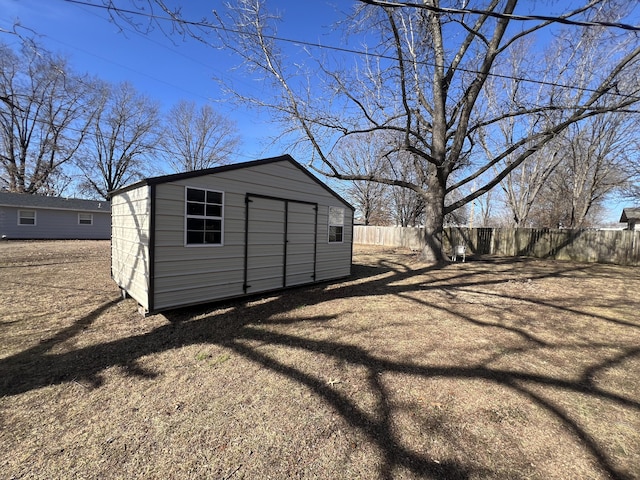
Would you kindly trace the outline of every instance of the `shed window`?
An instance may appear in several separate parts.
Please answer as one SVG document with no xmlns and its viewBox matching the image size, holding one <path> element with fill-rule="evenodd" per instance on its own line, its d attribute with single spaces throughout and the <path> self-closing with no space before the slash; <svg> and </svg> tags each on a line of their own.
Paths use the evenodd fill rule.
<svg viewBox="0 0 640 480">
<path fill-rule="evenodd" d="M 339 243 L 343 242 L 344 216 L 344 209 L 336 207 L 329 207 L 329 243 Z"/>
<path fill-rule="evenodd" d="M 36 226 L 36 210 L 18 210 L 18 225 L 27 226 Z"/>
<path fill-rule="evenodd" d="M 78 224 L 81 225 L 93 225 L 93 214 L 91 213 L 78 213 Z"/>
<path fill-rule="evenodd" d="M 186 218 L 185 241 L 187 245 L 222 245 L 223 241 L 223 203 L 224 196 L 223 192 L 193 188 L 186 188 Z"/>
</svg>

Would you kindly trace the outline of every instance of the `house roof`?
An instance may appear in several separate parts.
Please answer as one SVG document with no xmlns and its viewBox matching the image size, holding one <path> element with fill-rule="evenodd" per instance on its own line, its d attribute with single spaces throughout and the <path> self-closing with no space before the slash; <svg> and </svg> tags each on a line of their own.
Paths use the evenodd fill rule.
<svg viewBox="0 0 640 480">
<path fill-rule="evenodd" d="M 640 221 L 640 207 L 635 208 L 624 208 L 620 219 L 620 223 L 627 223 L 630 221 L 636 222 Z"/>
<path fill-rule="evenodd" d="M 99 201 L 80 199 L 73 199 L 32 194 L 0 192 L 0 206 L 18 207 L 43 209 L 64 210 L 100 212 L 110 213 L 110 203 L 107 201 Z"/>
<path fill-rule="evenodd" d="M 207 175 L 211 175 L 224 172 L 248 168 L 278 162 L 288 162 L 298 168 L 311 179 L 334 196 L 341 200 L 345 205 L 354 210 L 353 206 L 327 185 L 312 174 L 304 167 L 289 155 L 285 155 L 246 162 L 227 165 L 206 169 L 147 178 L 112 192 L 111 196 L 146 185 L 154 185 L 197 177 Z"/>
</svg>

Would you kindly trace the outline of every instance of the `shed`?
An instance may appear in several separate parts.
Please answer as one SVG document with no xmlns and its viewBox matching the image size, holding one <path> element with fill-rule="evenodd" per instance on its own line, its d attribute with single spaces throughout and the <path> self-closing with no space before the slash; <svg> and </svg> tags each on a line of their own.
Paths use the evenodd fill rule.
<svg viewBox="0 0 640 480">
<path fill-rule="evenodd" d="M 620 223 L 627 223 L 627 230 L 640 230 L 640 208 L 624 208 L 620 219 Z"/>
<path fill-rule="evenodd" d="M 345 277 L 351 274 L 353 222 L 353 207 L 288 155 L 203 170 L 149 178 L 112 192 L 112 277 L 123 292 L 137 301 L 143 314 Z"/>
<path fill-rule="evenodd" d="M 20 193 L 0 192 L 0 237 L 8 239 L 109 239 L 111 232 L 111 215 L 109 202 L 66 198 Z"/>
</svg>

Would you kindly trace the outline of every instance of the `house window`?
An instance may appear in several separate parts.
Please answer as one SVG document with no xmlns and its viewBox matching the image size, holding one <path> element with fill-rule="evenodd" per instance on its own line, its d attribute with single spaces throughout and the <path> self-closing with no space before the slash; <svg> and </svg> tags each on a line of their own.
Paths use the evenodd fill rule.
<svg viewBox="0 0 640 480">
<path fill-rule="evenodd" d="M 186 188 L 186 214 L 185 243 L 188 245 L 223 245 L 223 203 L 224 196 L 223 192 L 194 188 Z"/>
<path fill-rule="evenodd" d="M 81 225 L 93 225 L 93 214 L 91 213 L 78 213 L 78 224 Z"/>
<path fill-rule="evenodd" d="M 336 207 L 329 207 L 329 243 L 339 243 L 343 242 L 344 216 L 344 209 Z"/>
<path fill-rule="evenodd" d="M 18 225 L 27 226 L 36 226 L 36 210 L 18 210 Z"/>
</svg>

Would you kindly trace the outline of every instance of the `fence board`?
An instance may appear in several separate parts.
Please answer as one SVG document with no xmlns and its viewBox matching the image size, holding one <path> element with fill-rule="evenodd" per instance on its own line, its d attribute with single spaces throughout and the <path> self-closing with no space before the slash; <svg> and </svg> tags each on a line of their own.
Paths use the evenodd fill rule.
<svg viewBox="0 0 640 480">
<path fill-rule="evenodd" d="M 640 231 L 615 231 L 552 229 L 469 228 L 455 227 L 446 227 L 444 234 L 445 249 L 451 253 L 452 245 L 466 245 L 469 253 L 473 255 L 524 256 L 585 262 L 640 266 Z M 379 245 L 401 247 L 419 250 L 425 246 L 424 229 L 419 227 L 398 227 L 354 226 L 354 243 L 359 244 Z"/>
</svg>

